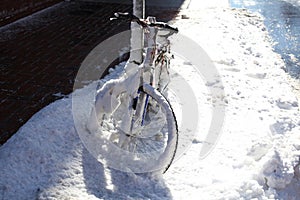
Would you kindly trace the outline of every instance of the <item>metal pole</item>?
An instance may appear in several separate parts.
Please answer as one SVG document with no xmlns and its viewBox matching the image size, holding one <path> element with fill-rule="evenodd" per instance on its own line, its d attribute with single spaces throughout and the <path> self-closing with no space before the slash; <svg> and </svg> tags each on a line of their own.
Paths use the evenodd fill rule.
<svg viewBox="0 0 300 200">
<path fill-rule="evenodd" d="M 145 17 L 145 0 L 133 0 L 133 14 L 140 18 L 144 19 Z"/>
<path fill-rule="evenodd" d="M 131 39 L 130 43 L 131 47 L 130 61 L 133 63 L 142 63 L 143 59 L 143 47 L 144 43 L 143 32 L 142 28 L 136 23 L 133 22 L 131 25 Z M 142 19 L 144 19 L 145 11 L 145 0 L 133 0 L 133 14 Z M 130 67 L 128 65 L 127 70 L 132 70 L 130 69 L 135 68 L 134 66 Z"/>
<path fill-rule="evenodd" d="M 131 48 L 129 61 L 127 64 L 125 69 L 127 74 L 132 74 L 132 69 L 135 73 L 138 69 L 137 65 L 142 64 L 143 60 L 143 45 L 144 47 L 143 29 L 137 23 L 133 22 L 131 24 L 131 31 L 130 48 Z M 145 8 L 144 4 L 145 0 L 133 0 L 133 14 L 140 18 L 144 19 Z M 131 116 L 130 112 L 125 112 L 124 118 L 123 119 L 121 123 L 121 129 L 126 132 L 130 134 L 132 116 Z M 126 100 L 122 103 L 128 106 L 128 108 L 131 104 L 131 102 L 126 97 Z M 135 94 L 130 94 L 134 97 L 137 95 L 135 90 Z"/>
</svg>

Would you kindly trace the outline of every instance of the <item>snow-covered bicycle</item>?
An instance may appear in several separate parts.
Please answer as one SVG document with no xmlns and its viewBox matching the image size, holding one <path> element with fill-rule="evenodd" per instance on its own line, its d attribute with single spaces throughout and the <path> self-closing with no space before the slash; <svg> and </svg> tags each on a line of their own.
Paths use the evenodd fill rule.
<svg viewBox="0 0 300 200">
<path fill-rule="evenodd" d="M 178 131 L 176 119 L 170 103 L 165 96 L 170 79 L 169 74 L 170 61 L 172 57 L 170 50 L 170 43 L 168 37 L 178 32 L 178 28 L 174 28 L 163 22 L 156 22 L 155 17 L 149 17 L 146 19 L 140 19 L 133 14 L 125 13 L 115 13 L 111 20 L 122 20 L 129 21 L 133 24 L 138 25 L 132 34 L 136 31 L 143 39 L 143 49 L 131 49 L 129 60 L 126 63 L 124 69 L 125 73 L 119 78 L 107 81 L 97 92 L 95 100 L 95 105 L 91 113 L 91 117 L 88 121 L 87 128 L 91 134 L 99 134 L 98 138 L 102 138 L 117 147 L 123 152 L 131 155 L 126 163 L 141 165 L 139 172 L 143 171 L 143 167 L 141 163 L 151 163 L 152 167 L 146 170 L 157 170 L 157 165 L 164 172 L 169 168 L 175 156 L 178 140 Z M 136 58 L 136 53 L 143 53 L 142 62 Z M 131 43 L 134 43 L 137 38 L 131 37 Z"/>
</svg>

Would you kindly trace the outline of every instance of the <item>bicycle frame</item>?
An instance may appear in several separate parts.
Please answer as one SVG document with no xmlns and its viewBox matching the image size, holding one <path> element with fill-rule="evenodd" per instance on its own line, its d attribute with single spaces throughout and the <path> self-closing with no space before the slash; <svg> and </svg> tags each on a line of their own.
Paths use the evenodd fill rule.
<svg viewBox="0 0 300 200">
<path fill-rule="evenodd" d="M 130 136 L 132 128 L 135 123 L 142 123 L 139 125 L 143 125 L 143 121 L 148 103 L 148 97 L 142 94 L 143 86 L 146 84 L 156 89 L 163 89 L 160 84 L 160 79 L 163 72 L 168 75 L 167 67 L 168 61 L 164 62 L 166 58 L 165 54 L 170 52 L 160 52 L 159 56 L 157 56 L 157 39 L 159 27 L 158 25 L 150 26 L 152 24 L 156 24 L 156 20 L 155 17 L 148 17 L 146 21 L 149 22 L 140 21 L 137 23 L 142 23 L 142 29 L 140 25 L 139 27 L 142 31 L 144 40 L 143 44 L 145 48 L 141 49 L 131 49 L 131 55 L 125 66 L 125 74 L 118 79 L 111 80 L 106 83 L 106 87 L 98 91 L 98 95 L 96 96 L 95 113 L 102 113 L 102 116 L 97 116 L 98 119 L 102 119 L 107 114 L 113 114 L 116 108 L 121 104 L 126 106 L 128 112 L 125 113 L 119 125 L 119 129 Z M 163 36 L 162 45 L 168 49 L 169 47 L 169 42 L 166 37 L 173 34 L 168 34 Z M 144 55 L 142 59 L 142 63 L 140 63 L 140 59 L 136 60 L 135 50 L 142 51 Z M 157 73 L 158 60 L 163 63 L 159 72 Z M 127 94 L 126 98 L 119 97 L 123 93 Z M 96 126 L 89 129 L 96 130 Z M 91 124 L 98 124 L 95 122 L 91 122 Z M 134 29 L 131 33 L 135 33 Z M 134 41 L 133 37 L 130 41 Z"/>
<path fill-rule="evenodd" d="M 156 53 L 156 39 L 158 31 L 158 27 L 146 27 L 148 28 L 143 30 L 144 46 L 143 51 L 145 55 L 144 56 L 142 64 L 139 65 L 137 61 L 131 59 L 130 58 L 125 67 L 127 81 L 123 84 L 129 84 L 123 87 L 134 88 L 131 92 L 129 100 L 132 101 L 121 102 L 127 104 L 129 109 L 128 116 L 124 117 L 120 128 L 126 133 L 130 133 L 135 123 L 139 123 L 143 124 L 144 119 L 149 97 L 142 94 L 140 94 L 143 84 L 148 84 L 152 86 L 152 87 L 156 87 L 157 83 L 155 81 L 155 65 L 154 61 Z M 154 17 L 148 17 L 147 20 L 151 23 L 155 23 L 156 21 Z M 136 103 L 137 107 L 134 106 Z"/>
</svg>

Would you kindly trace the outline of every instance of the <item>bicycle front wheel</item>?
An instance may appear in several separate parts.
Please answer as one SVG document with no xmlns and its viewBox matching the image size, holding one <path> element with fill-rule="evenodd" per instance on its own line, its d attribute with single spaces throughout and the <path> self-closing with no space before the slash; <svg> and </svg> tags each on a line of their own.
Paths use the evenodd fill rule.
<svg viewBox="0 0 300 200">
<path fill-rule="evenodd" d="M 104 140 L 106 140 L 120 153 L 123 158 L 119 161 L 122 163 L 115 166 L 120 166 L 124 171 L 125 165 L 128 170 L 139 173 L 159 170 L 166 172 L 173 161 L 176 152 L 178 140 L 178 131 L 176 119 L 174 113 L 170 104 L 164 96 L 157 90 L 145 83 L 139 93 L 139 98 L 144 98 L 144 101 L 132 100 L 126 92 L 123 92 L 117 95 L 119 102 L 113 113 L 96 113 L 100 131 L 98 132 Z M 139 107 L 143 109 L 142 117 L 138 119 L 136 111 Z M 130 130 L 125 130 L 123 127 L 124 121 L 129 124 Z M 105 163 L 112 163 L 106 160 Z M 130 120 L 128 120 L 128 116 L 130 116 Z"/>
<path fill-rule="evenodd" d="M 162 94 L 162 93 L 155 89 L 151 86 L 147 84 L 144 84 L 143 88 L 146 93 L 150 96 L 151 96 L 153 100 L 159 104 L 165 111 L 166 125 L 167 129 L 167 133 L 165 133 L 167 136 L 167 144 L 163 154 L 161 156 L 161 160 L 164 160 L 165 165 L 163 173 L 164 172 L 166 172 L 169 168 L 173 161 L 175 157 L 176 152 L 178 143 L 178 127 L 176 118 L 173 110 L 169 102 Z"/>
</svg>

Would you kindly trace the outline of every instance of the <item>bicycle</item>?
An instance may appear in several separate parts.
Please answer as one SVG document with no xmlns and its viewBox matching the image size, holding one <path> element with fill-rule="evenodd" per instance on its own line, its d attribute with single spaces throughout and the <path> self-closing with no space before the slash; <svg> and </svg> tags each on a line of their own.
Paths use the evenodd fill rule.
<svg viewBox="0 0 300 200">
<path fill-rule="evenodd" d="M 109 80 L 98 90 L 91 116 L 86 127 L 91 134 L 95 134 L 100 138 L 106 141 L 105 144 L 109 143 L 113 146 L 119 148 L 121 154 L 116 154 L 120 166 L 129 165 L 128 171 L 132 171 L 130 166 L 134 166 L 134 172 L 155 171 L 163 168 L 163 173 L 168 170 L 174 159 L 178 143 L 178 129 L 175 115 L 169 102 L 165 96 L 170 79 L 169 75 L 170 61 L 173 57 L 170 51 L 170 43 L 168 37 L 178 32 L 178 29 L 162 22 L 156 22 L 156 17 L 149 17 L 146 19 L 140 19 L 133 14 L 117 12 L 111 20 L 123 20 L 138 24 L 143 31 L 144 43 L 143 51 L 144 55 L 142 64 L 135 60 L 131 55 L 124 68 L 125 74 L 117 79 Z M 116 150 L 109 151 L 107 147 L 103 148 L 103 154 L 114 154 Z M 120 158 L 126 153 L 126 159 Z"/>
</svg>

